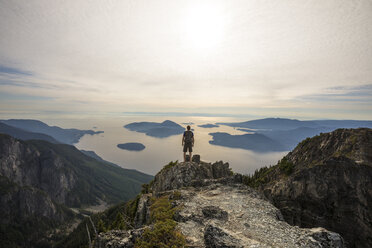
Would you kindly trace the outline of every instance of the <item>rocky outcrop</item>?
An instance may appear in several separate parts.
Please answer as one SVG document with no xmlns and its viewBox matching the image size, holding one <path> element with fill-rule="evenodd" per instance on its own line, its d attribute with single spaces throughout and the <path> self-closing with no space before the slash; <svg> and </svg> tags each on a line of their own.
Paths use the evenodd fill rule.
<svg viewBox="0 0 372 248">
<path fill-rule="evenodd" d="M 57 204 L 46 194 L 40 192 L 40 190 L 30 187 L 22 187 L 10 182 L 5 177 L 0 177 L 0 183 L 2 191 L 0 194 L 0 207 L 1 211 L 0 216 L 0 224 L 6 224 L 16 222 L 18 223 L 27 220 L 32 216 L 37 216 L 40 218 L 45 217 L 45 218 L 59 222 L 63 222 L 67 218 L 65 211 L 62 211 L 61 207 Z"/>
<path fill-rule="evenodd" d="M 293 172 L 288 175 L 283 174 L 280 169 L 280 165 L 269 169 L 265 179 L 266 183 L 260 186 L 260 190 L 280 209 L 286 221 L 291 224 L 303 227 L 314 227 L 321 226 L 341 234 L 345 239 L 349 247 L 372 247 L 372 133 L 371 129 L 361 128 L 363 129 L 340 129 L 330 133 L 326 133 L 304 141 L 285 157 L 286 164 L 293 166 Z"/>
<path fill-rule="evenodd" d="M 206 179 L 218 179 L 225 178 L 230 175 L 232 175 L 232 172 L 229 167 L 229 164 L 221 161 L 215 163 L 211 163 L 199 162 L 201 163 L 191 162 L 180 163 L 173 165 L 167 166 L 164 168 L 156 175 L 152 185 L 153 192 L 159 192 L 191 186 L 200 185 Z"/>
<path fill-rule="evenodd" d="M 172 206 L 176 211 L 173 217 L 177 224 L 177 230 L 186 238 L 186 247 L 202 247 L 211 248 L 234 247 L 238 248 L 253 247 L 344 247 L 343 240 L 339 234 L 328 231 L 322 228 L 314 229 L 306 229 L 290 225 L 284 221 L 280 211 L 255 190 L 241 183 L 241 177 L 232 175 L 228 164 L 223 162 L 205 163 L 183 162 L 185 163 L 170 164 L 156 175 L 150 193 L 141 195 L 138 204 L 135 221 L 141 223 L 135 229 L 124 231 L 112 231 L 100 234 L 95 242 L 95 247 L 113 247 L 118 248 L 134 246 L 146 228 L 152 229 L 151 223 L 152 199 L 169 199 Z M 163 202 L 161 206 L 165 210 L 167 205 Z"/>
<path fill-rule="evenodd" d="M 2 212 L 6 218 L 2 218 L 3 223 L 10 222 L 12 217 L 16 216 L 24 219 L 30 216 L 41 216 L 56 220 L 63 221 L 63 212 L 59 211 L 58 203 L 64 204 L 69 191 L 73 188 L 76 182 L 76 175 L 71 171 L 63 169 L 63 164 L 60 158 L 51 150 L 46 153 L 41 153 L 34 147 L 6 135 L 0 135 L 0 164 L 1 190 L 0 199 Z"/>
<path fill-rule="evenodd" d="M 0 175 L 21 186 L 29 186 L 37 188 L 46 192 L 51 199 L 56 202 L 66 204 L 68 192 L 76 185 L 77 177 L 73 171 L 66 168 L 60 156 L 59 156 L 51 149 L 43 153 L 26 143 L 15 139 L 9 136 L 2 135 L 0 139 Z"/>
<path fill-rule="evenodd" d="M 302 229 L 296 226 L 292 226 L 280 220 L 280 211 L 267 201 L 258 193 L 246 186 L 239 184 L 233 185 L 213 184 L 200 188 L 190 188 L 180 190 L 182 200 L 179 202 L 183 206 L 177 217 L 179 230 L 186 236 L 187 242 L 190 247 L 319 247 L 320 242 L 315 238 L 315 234 L 320 232 L 308 229 Z M 342 238 L 337 233 L 333 240 L 340 240 L 341 246 L 329 246 L 332 247 L 342 247 Z M 333 234 L 325 230 L 320 230 L 332 236 Z"/>
<path fill-rule="evenodd" d="M 138 228 L 144 225 L 146 225 L 150 218 L 150 213 L 149 209 L 150 203 L 151 194 L 142 194 L 137 204 L 137 208 L 134 219 L 135 228 Z"/>
<path fill-rule="evenodd" d="M 136 239 L 142 235 L 144 231 L 144 228 L 137 228 L 139 229 L 128 230 L 130 231 L 122 230 L 114 230 L 104 233 L 100 233 L 98 238 L 95 240 L 94 245 L 95 248 L 109 247 L 110 248 L 134 248 Z"/>
</svg>

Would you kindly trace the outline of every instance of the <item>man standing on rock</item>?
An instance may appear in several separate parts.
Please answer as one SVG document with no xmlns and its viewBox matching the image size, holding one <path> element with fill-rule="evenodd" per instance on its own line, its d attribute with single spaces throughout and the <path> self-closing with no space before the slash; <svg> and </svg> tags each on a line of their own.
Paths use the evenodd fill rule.
<svg viewBox="0 0 372 248">
<path fill-rule="evenodd" d="M 191 129 L 189 125 L 187 127 L 187 131 L 184 132 L 182 140 L 182 143 L 184 155 L 184 162 L 186 162 L 186 155 L 187 149 L 189 152 L 190 160 L 191 162 L 192 156 L 192 148 L 194 145 L 194 135 L 192 131 L 189 129 Z"/>
</svg>

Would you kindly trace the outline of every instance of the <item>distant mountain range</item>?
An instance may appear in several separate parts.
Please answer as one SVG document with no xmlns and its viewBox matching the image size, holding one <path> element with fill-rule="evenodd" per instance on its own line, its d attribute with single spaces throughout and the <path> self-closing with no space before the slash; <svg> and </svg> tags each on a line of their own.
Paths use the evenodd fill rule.
<svg viewBox="0 0 372 248">
<path fill-rule="evenodd" d="M 94 135 L 95 134 L 103 133 L 103 131 L 84 130 L 74 129 L 65 129 L 55 126 L 50 126 L 42 122 L 37 120 L 23 119 L 11 119 L 7 120 L 0 120 L 0 122 L 9 126 L 23 130 L 23 133 L 18 132 L 20 131 L 9 130 L 6 132 L 6 128 L 3 127 L 1 132 L 6 133 L 10 135 L 14 137 L 18 135 L 20 139 L 27 140 L 34 138 L 28 138 L 32 136 L 38 139 L 46 140 L 53 143 L 57 143 L 74 144 L 78 142 L 80 138 L 86 134 Z M 44 136 L 42 137 L 40 134 L 48 135 L 54 139 L 54 141 L 51 139 Z M 28 134 L 24 132 L 25 131 L 37 134 Z"/>
<path fill-rule="evenodd" d="M 372 127 L 372 121 L 350 120 L 320 120 L 302 121 L 294 119 L 278 118 L 266 118 L 264 119 L 260 119 L 243 122 L 231 123 L 215 123 L 218 124 L 225 125 L 233 127 L 248 128 L 260 130 L 267 130 L 265 131 L 274 130 L 289 130 L 298 128 L 302 127 L 315 128 L 323 127 L 334 128 L 351 128 L 368 127 Z"/>
<path fill-rule="evenodd" d="M 265 119 L 261 119 L 243 122 L 233 123 L 216 123 L 220 125 L 224 125 L 236 128 L 241 131 L 248 132 L 251 134 L 237 135 L 232 135 L 225 133 L 209 133 L 214 138 L 209 143 L 211 144 L 235 148 L 247 149 L 261 152 L 282 151 L 288 151 L 292 149 L 302 140 L 308 137 L 312 137 L 323 132 L 330 132 L 340 128 L 358 128 L 363 127 L 372 128 L 372 121 L 346 120 L 322 120 L 302 121 L 294 119 L 274 118 L 267 118 Z"/>
<path fill-rule="evenodd" d="M 8 134 L 9 135 L 16 138 L 24 140 L 44 140 L 55 144 L 60 143 L 57 140 L 50 136 L 42 133 L 39 133 L 31 132 L 18 128 L 8 125 L 2 122 L 0 122 L 0 133 Z"/>
<path fill-rule="evenodd" d="M 208 128 L 212 128 L 219 127 L 219 125 L 213 124 L 208 123 L 208 124 L 197 125 L 199 126 L 197 127 Z"/>
<path fill-rule="evenodd" d="M 169 120 L 165 121 L 161 123 L 151 122 L 136 122 L 125 125 L 124 128 L 126 128 L 132 131 L 140 132 L 152 137 L 163 138 L 168 137 L 174 135 L 182 134 L 185 130 L 185 128 L 174 122 Z"/>
</svg>

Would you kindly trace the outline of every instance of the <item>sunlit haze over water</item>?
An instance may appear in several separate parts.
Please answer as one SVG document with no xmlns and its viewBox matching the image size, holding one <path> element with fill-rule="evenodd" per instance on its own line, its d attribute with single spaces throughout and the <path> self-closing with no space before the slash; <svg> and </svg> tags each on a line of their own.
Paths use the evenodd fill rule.
<svg viewBox="0 0 372 248">
<path fill-rule="evenodd" d="M 158 138 L 147 136 L 143 133 L 134 132 L 122 127 L 130 122 L 145 121 L 150 121 L 161 122 L 168 119 L 186 127 L 186 123 L 192 122 L 191 126 L 194 130 L 195 138 L 194 154 L 200 154 L 202 160 L 208 162 L 214 162 L 217 160 L 222 160 L 229 163 L 234 171 L 247 174 L 254 172 L 254 170 L 263 166 L 274 164 L 286 154 L 286 152 L 275 152 L 259 153 L 248 150 L 231 148 L 212 145 L 208 142 L 213 138 L 207 134 L 211 132 L 224 131 L 233 134 L 244 134 L 244 132 L 239 131 L 231 127 L 221 126 L 218 128 L 203 128 L 196 126 L 198 125 L 220 121 L 242 121 L 241 119 L 221 117 L 217 118 L 209 117 L 177 117 L 171 116 L 167 117 L 141 116 L 124 116 L 119 118 L 101 119 L 69 120 L 50 120 L 45 122 L 51 125 L 58 125 L 64 127 L 73 127 L 83 129 L 91 129 L 105 131 L 103 134 L 93 135 L 85 135 L 75 146 L 79 149 L 96 151 L 95 152 L 104 159 L 117 164 L 125 168 L 134 169 L 151 174 L 156 174 L 163 166 L 171 161 L 183 161 L 183 156 L 181 142 L 183 134 L 171 136 L 166 138 Z M 142 151 L 130 151 L 119 149 L 117 143 L 138 142 L 143 144 L 147 147 Z"/>
</svg>

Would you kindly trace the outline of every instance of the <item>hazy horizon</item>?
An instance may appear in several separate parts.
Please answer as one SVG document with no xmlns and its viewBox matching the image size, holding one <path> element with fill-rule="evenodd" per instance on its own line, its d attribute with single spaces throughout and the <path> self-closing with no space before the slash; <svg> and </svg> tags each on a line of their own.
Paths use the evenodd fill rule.
<svg viewBox="0 0 372 248">
<path fill-rule="evenodd" d="M 281 117 L 304 119 L 351 119 L 372 120 L 372 2 L 367 0 L 349 1 L 328 0 L 319 2 L 314 0 L 296 1 L 290 0 L 268 1 L 181 1 L 177 0 L 139 1 L 57 1 L 36 0 L 32 1 L 0 1 L 0 118 L 67 118 L 116 117 L 129 112 L 180 113 L 201 115 L 244 117 L 248 118 Z"/>
</svg>

